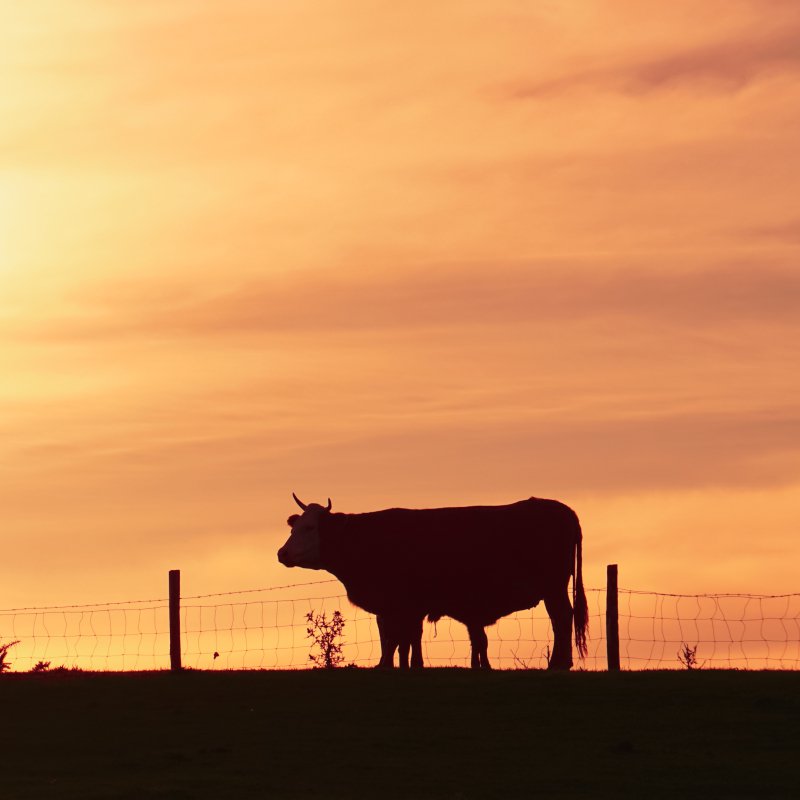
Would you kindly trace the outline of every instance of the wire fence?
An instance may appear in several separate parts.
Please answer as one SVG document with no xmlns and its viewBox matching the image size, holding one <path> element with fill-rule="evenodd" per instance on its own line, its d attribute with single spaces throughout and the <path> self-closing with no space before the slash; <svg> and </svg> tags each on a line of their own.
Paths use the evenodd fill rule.
<svg viewBox="0 0 800 800">
<path fill-rule="evenodd" d="M 800 669 L 800 593 L 783 595 L 715 594 L 687 595 L 618 590 L 620 655 L 622 669 L 684 669 L 687 646 L 692 651 L 697 668 Z M 341 611 L 346 621 L 343 637 L 345 663 L 363 667 L 375 666 L 381 653 L 375 617 L 349 603 L 335 579 L 277 587 L 181 598 L 180 623 L 183 666 L 198 669 L 299 669 L 312 667 L 307 615 Z M 6 663 L 13 672 L 62 667 L 88 670 L 127 671 L 167 669 L 170 664 L 169 602 L 167 598 L 92 605 L 0 609 L 0 645 L 17 641 L 6 653 Z M 504 669 L 545 668 L 552 645 L 552 630 L 542 603 L 536 608 L 506 616 L 489 629 L 489 658 L 494 667 Z M 466 627 L 446 617 L 436 624 L 424 623 L 423 658 L 428 666 L 469 666 L 470 650 Z M 588 670 L 606 670 L 606 589 L 586 589 L 589 606 L 589 650 L 586 658 L 575 665 Z"/>
</svg>

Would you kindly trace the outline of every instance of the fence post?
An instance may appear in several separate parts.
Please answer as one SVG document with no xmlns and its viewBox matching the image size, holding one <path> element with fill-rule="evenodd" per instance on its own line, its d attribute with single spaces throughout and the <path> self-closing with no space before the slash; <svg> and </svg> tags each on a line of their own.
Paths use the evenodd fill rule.
<svg viewBox="0 0 800 800">
<path fill-rule="evenodd" d="M 182 670 L 181 657 L 180 605 L 180 570 L 169 570 L 169 618 L 170 640 L 170 659 L 172 671 L 178 671 Z"/>
<path fill-rule="evenodd" d="M 609 564 L 607 568 L 606 620 L 607 656 L 608 671 L 620 671 L 618 611 L 618 564 Z"/>
</svg>

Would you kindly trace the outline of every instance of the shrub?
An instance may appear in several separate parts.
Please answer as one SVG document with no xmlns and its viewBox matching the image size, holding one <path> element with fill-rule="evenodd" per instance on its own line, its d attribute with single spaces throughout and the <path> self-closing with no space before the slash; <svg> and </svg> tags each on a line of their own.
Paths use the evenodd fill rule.
<svg viewBox="0 0 800 800">
<path fill-rule="evenodd" d="M 9 670 L 11 665 L 7 658 L 9 649 L 19 643 L 19 639 L 15 641 L 9 642 L 4 644 L 0 644 L 0 673 L 4 672 Z"/>
<path fill-rule="evenodd" d="M 316 614 L 312 611 L 305 616 L 309 624 L 307 630 L 307 637 L 313 640 L 312 647 L 320 648 L 318 653 L 311 652 L 308 659 L 313 662 L 317 668 L 331 669 L 340 665 L 345 660 L 342 652 L 343 642 L 338 641 L 342 634 L 346 621 L 337 609 L 329 621 L 324 613 Z"/>
<path fill-rule="evenodd" d="M 683 643 L 682 648 L 677 654 L 679 662 L 688 670 L 700 669 L 703 666 L 697 662 L 697 644 L 693 648 L 686 643 Z"/>
</svg>

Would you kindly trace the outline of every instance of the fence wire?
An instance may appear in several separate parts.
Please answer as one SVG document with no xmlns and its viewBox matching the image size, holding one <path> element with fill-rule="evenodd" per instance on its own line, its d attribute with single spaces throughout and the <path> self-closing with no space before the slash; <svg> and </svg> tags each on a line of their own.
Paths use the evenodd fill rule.
<svg viewBox="0 0 800 800">
<path fill-rule="evenodd" d="M 619 589 L 620 654 L 622 669 L 684 669 L 686 648 L 692 649 L 697 668 L 800 669 L 800 593 L 776 596 L 736 594 L 678 595 Z M 181 599 L 182 665 L 196 669 L 300 669 L 312 667 L 307 615 L 341 611 L 345 619 L 343 638 L 344 663 L 364 667 L 375 666 L 381 653 L 375 616 L 353 606 L 341 592 L 339 581 L 326 581 L 189 597 Z M 5 655 L 12 671 L 28 671 L 40 667 L 115 671 L 169 669 L 169 602 L 165 599 L 91 605 L 0 609 L 0 644 L 19 640 Z M 536 608 L 509 615 L 488 629 L 490 662 L 499 669 L 545 668 L 552 645 L 552 629 L 542 603 Z M 446 617 L 436 624 L 424 623 L 423 656 L 426 665 L 468 667 L 471 653 L 466 628 Z M 576 666 L 589 670 L 606 670 L 605 589 L 586 589 L 589 611 L 589 652 Z M 299 591 L 309 595 L 312 585 L 319 596 L 289 597 Z"/>
</svg>

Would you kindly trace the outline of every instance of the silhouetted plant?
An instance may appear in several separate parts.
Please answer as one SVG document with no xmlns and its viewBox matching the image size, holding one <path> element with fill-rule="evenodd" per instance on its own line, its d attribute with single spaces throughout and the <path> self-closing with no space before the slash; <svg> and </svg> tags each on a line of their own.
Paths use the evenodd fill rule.
<svg viewBox="0 0 800 800">
<path fill-rule="evenodd" d="M 512 654 L 515 665 L 517 669 L 532 669 L 530 661 L 518 657 L 517 652 L 513 650 Z M 542 652 L 542 656 L 545 660 L 549 668 L 551 657 L 551 651 L 549 643 Z"/>
<path fill-rule="evenodd" d="M 528 670 L 532 668 L 529 661 L 522 658 L 517 655 L 517 651 L 512 651 L 512 655 L 514 664 L 516 669 L 521 669 Z"/>
<path fill-rule="evenodd" d="M 19 639 L 5 644 L 0 644 L 0 673 L 4 672 L 9 670 L 11 665 L 7 658 L 9 649 L 19 643 Z"/>
<path fill-rule="evenodd" d="M 338 641 L 341 636 L 346 622 L 339 610 L 334 610 L 331 620 L 327 619 L 325 612 L 315 615 L 313 611 L 305 615 L 309 624 L 306 636 L 314 641 L 312 647 L 318 647 L 320 652 L 309 655 L 309 660 L 313 662 L 317 668 L 331 669 L 340 665 L 345 660 L 342 652 L 343 642 Z"/>
<path fill-rule="evenodd" d="M 55 667 L 51 667 L 51 661 L 40 661 L 31 668 L 31 673 L 42 673 L 61 674 L 69 672 L 83 672 L 82 668 L 76 665 L 69 667 L 63 664 Z"/>
<path fill-rule="evenodd" d="M 679 662 L 688 670 L 700 669 L 703 666 L 697 662 L 697 645 L 692 648 L 687 643 L 683 643 L 682 648 L 677 654 Z"/>
</svg>

